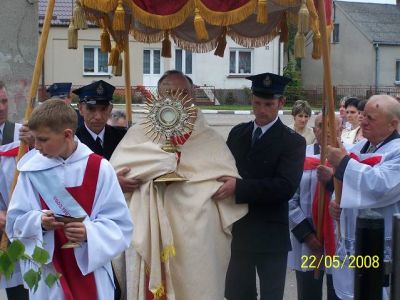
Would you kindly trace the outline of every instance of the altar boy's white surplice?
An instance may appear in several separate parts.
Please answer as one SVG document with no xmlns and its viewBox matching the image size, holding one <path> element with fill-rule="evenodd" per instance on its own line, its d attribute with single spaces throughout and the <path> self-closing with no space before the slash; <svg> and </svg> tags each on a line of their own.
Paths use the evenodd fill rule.
<svg viewBox="0 0 400 300">
<path fill-rule="evenodd" d="M 394 213 L 400 213 L 400 138 L 396 138 L 380 146 L 374 153 L 360 153 L 367 142 L 366 140 L 362 141 L 354 146 L 350 152 L 356 155 L 360 161 L 367 159 L 375 158 L 379 162 L 373 166 L 360 162 L 355 159 L 350 159 L 346 168 L 343 179 L 343 186 L 341 204 L 342 211 L 340 223 L 341 225 L 341 238 L 338 243 L 337 253 L 344 260 L 345 255 L 354 255 L 355 247 L 356 218 L 364 210 L 372 210 L 381 214 L 384 219 L 385 230 L 384 259 L 387 260 L 391 258 L 392 224 L 392 218 Z M 333 278 L 335 290 L 338 296 L 342 299 L 353 299 L 354 277 L 353 269 L 345 268 L 333 269 Z M 383 300 L 387 297 L 385 288 Z"/>
<path fill-rule="evenodd" d="M 133 227 L 129 212 L 123 195 L 118 183 L 115 172 L 107 160 L 102 159 L 100 167 L 96 191 L 91 215 L 84 220 L 87 233 L 87 241 L 73 251 L 79 268 L 83 275 L 94 272 L 98 299 L 114 299 L 114 284 L 111 266 L 111 260 L 128 247 L 131 241 Z M 88 147 L 78 141 L 78 146 L 75 152 L 65 160 L 58 158 L 46 158 L 38 152 L 19 162 L 18 167 L 20 174 L 16 188 L 11 200 L 7 218 L 6 230 L 9 237 L 18 238 L 25 244 L 26 252 L 31 255 L 36 245 L 41 246 L 51 255 L 45 266 L 42 278 L 46 277 L 49 272 L 55 272 L 52 260 L 54 249 L 54 231 L 43 231 L 41 225 L 41 206 L 38 193 L 30 182 L 26 172 L 43 170 L 53 168 L 58 177 L 53 180 L 60 180 L 67 187 L 81 186 L 89 155 L 93 152 Z M 50 290 L 42 280 L 36 293 L 30 292 L 30 299 L 64 299 L 63 291 L 59 281 Z M 36 266 L 28 261 L 22 261 L 21 268 L 23 273 Z"/>
</svg>

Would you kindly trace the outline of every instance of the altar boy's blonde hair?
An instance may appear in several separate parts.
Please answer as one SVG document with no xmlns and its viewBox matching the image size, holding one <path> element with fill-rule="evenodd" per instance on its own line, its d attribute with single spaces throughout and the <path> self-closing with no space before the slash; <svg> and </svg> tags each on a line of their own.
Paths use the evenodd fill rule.
<svg viewBox="0 0 400 300">
<path fill-rule="evenodd" d="M 28 122 L 28 127 L 32 130 L 37 130 L 42 127 L 46 127 L 50 129 L 55 132 L 59 133 L 66 129 L 71 129 L 75 135 L 77 127 L 77 115 L 75 110 L 71 106 L 66 104 L 62 99 L 56 99 L 52 98 L 52 99 L 47 100 L 42 104 L 35 108 L 32 113 L 30 120 Z"/>
</svg>

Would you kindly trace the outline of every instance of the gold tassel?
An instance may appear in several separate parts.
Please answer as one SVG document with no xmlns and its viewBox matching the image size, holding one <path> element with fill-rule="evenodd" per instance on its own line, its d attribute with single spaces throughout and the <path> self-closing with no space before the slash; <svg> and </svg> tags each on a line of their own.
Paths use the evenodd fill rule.
<svg viewBox="0 0 400 300">
<path fill-rule="evenodd" d="M 167 29 L 164 33 L 164 38 L 162 42 L 162 48 L 161 55 L 162 57 L 171 58 L 171 42 L 169 38 L 169 32 Z"/>
<path fill-rule="evenodd" d="M 208 33 L 206 27 L 204 19 L 202 17 L 199 12 L 199 10 L 196 6 L 195 11 L 194 22 L 194 26 L 196 33 L 196 37 L 198 41 L 205 41 L 209 39 Z"/>
<path fill-rule="evenodd" d="M 113 26 L 113 30 L 117 31 L 121 31 L 125 30 L 125 11 L 123 5 L 123 0 L 118 0 L 118 4 L 114 14 L 113 23 L 112 28 Z"/>
<path fill-rule="evenodd" d="M 101 46 L 100 48 L 102 52 L 110 52 L 111 50 L 111 45 L 110 36 L 107 30 L 108 29 L 103 28 L 100 39 L 101 39 Z"/>
<path fill-rule="evenodd" d="M 73 25 L 74 25 L 76 29 L 83 29 L 83 30 L 88 28 L 84 11 L 79 0 L 76 0 L 74 9 L 73 14 Z"/>
<path fill-rule="evenodd" d="M 257 13 L 257 23 L 266 24 L 267 22 L 268 17 L 267 10 L 267 1 L 265 0 L 258 0 Z"/>
<path fill-rule="evenodd" d="M 313 45 L 312 58 L 317 60 L 321 58 L 321 46 L 322 48 L 321 41 L 321 35 L 319 31 L 317 31 L 313 36 Z"/>
<path fill-rule="evenodd" d="M 120 53 L 119 49 L 116 47 L 118 46 L 114 46 L 111 50 L 111 52 L 109 56 L 109 60 L 108 65 L 114 66 L 118 66 Z"/>
<path fill-rule="evenodd" d="M 297 32 L 295 37 L 294 50 L 294 54 L 295 58 L 304 58 L 305 56 L 305 37 L 303 33 Z"/>
<path fill-rule="evenodd" d="M 123 62 L 121 56 L 122 55 L 119 55 L 118 62 L 117 66 L 112 66 L 112 74 L 117 77 L 123 76 L 122 75 L 123 66 Z"/>
<path fill-rule="evenodd" d="M 302 0 L 302 2 L 298 15 L 298 32 L 306 34 L 309 30 L 309 12 L 306 4 L 306 0 Z"/>
<path fill-rule="evenodd" d="M 226 37 L 226 32 L 227 30 L 225 26 L 223 30 L 223 31 L 219 37 L 218 38 L 217 42 L 217 46 L 215 50 L 214 55 L 222 57 L 224 56 L 225 49 L 227 44 Z"/>
<path fill-rule="evenodd" d="M 280 23 L 280 42 L 287 43 L 289 39 L 288 27 L 287 22 L 287 16 L 286 11 L 283 15 L 283 16 Z"/>
<path fill-rule="evenodd" d="M 68 49 L 77 49 L 78 47 L 78 31 L 75 27 L 73 23 L 72 18 L 71 20 L 68 29 Z"/>
</svg>

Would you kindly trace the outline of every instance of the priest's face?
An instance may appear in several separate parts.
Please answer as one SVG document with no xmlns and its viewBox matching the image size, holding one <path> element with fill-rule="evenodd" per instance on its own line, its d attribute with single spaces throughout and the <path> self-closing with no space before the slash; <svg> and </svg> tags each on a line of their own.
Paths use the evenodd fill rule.
<svg viewBox="0 0 400 300">
<path fill-rule="evenodd" d="M 278 115 L 279 110 L 281 109 L 284 103 L 284 99 L 266 99 L 253 95 L 252 102 L 253 111 L 255 116 L 255 121 L 258 126 L 263 126 L 268 124 L 275 120 Z"/>
<path fill-rule="evenodd" d="M 90 130 L 96 134 L 99 134 L 104 128 L 107 122 L 111 115 L 112 108 L 112 104 L 106 105 L 80 103 L 78 105 L 79 111 L 83 118 L 86 125 Z"/>
<path fill-rule="evenodd" d="M 160 83 L 158 92 L 162 96 L 166 96 L 171 93 L 173 94 L 177 92 L 178 91 L 182 91 L 183 95 L 187 95 L 187 98 L 194 98 L 194 93 L 193 88 L 188 79 L 183 76 L 179 74 L 170 74 Z M 191 102 L 187 104 L 190 106 L 192 104 Z"/>
<path fill-rule="evenodd" d="M 44 127 L 42 126 L 35 130 L 31 130 L 35 140 L 35 148 L 44 156 L 50 158 L 57 157 L 68 158 L 68 149 L 69 141 L 73 140 L 73 133 L 71 129 L 66 129 L 60 132 L 55 131 L 48 127 Z"/>
<path fill-rule="evenodd" d="M 0 88 L 0 125 L 4 123 L 7 119 L 8 115 L 8 99 L 6 91 L 4 88 Z"/>
</svg>

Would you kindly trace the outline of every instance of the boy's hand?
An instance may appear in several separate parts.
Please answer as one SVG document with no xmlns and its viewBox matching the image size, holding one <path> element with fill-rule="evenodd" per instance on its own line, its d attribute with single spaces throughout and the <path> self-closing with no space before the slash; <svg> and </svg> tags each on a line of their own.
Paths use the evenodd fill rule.
<svg viewBox="0 0 400 300">
<path fill-rule="evenodd" d="M 54 215 L 52 211 L 48 210 L 44 211 L 42 216 L 41 219 L 42 228 L 47 231 L 54 230 L 58 228 L 64 227 L 64 223 L 56 221 Z"/>
<path fill-rule="evenodd" d="M 87 239 L 86 229 L 85 225 L 81 222 L 72 222 L 64 225 L 64 232 L 66 236 L 69 241 L 74 242 L 80 243 L 86 241 Z"/>
</svg>

